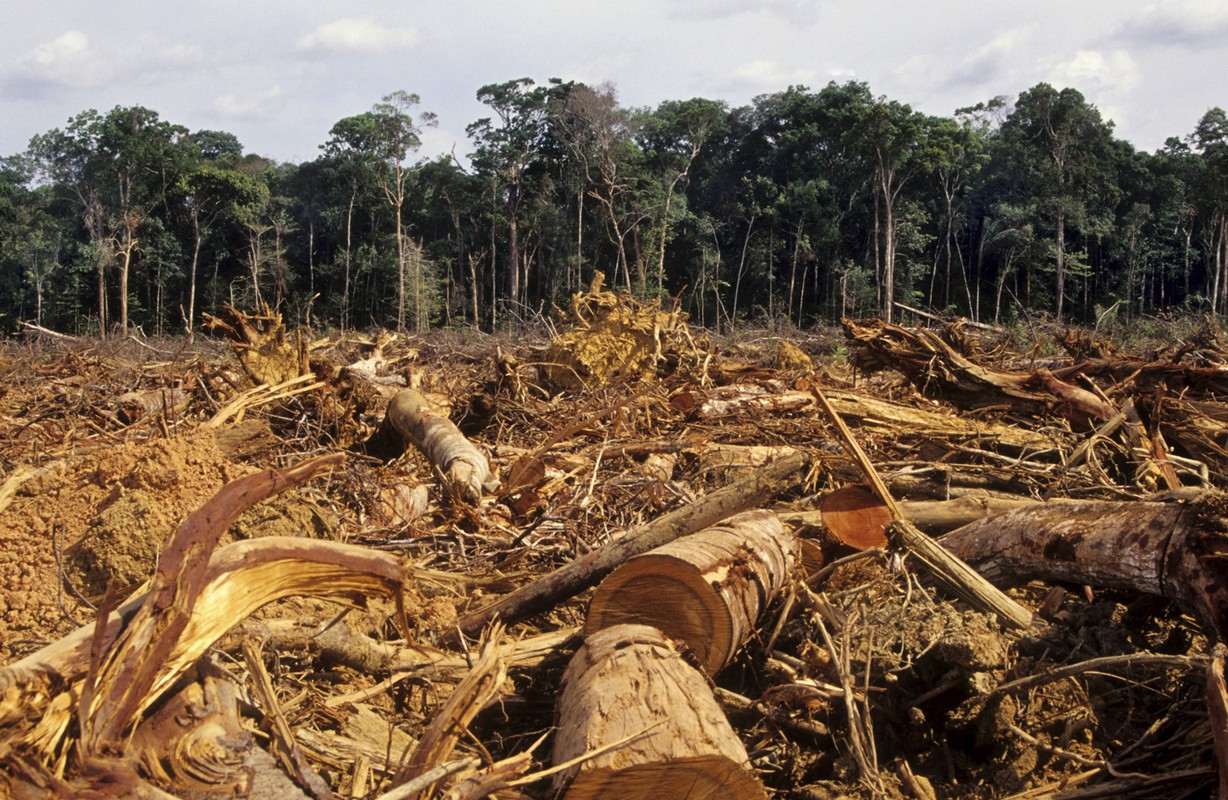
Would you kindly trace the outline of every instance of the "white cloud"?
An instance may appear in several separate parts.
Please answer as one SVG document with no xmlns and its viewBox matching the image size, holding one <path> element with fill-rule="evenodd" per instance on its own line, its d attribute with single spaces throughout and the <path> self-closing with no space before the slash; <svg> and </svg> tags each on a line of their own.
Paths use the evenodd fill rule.
<svg viewBox="0 0 1228 800">
<path fill-rule="evenodd" d="M 736 81 L 757 91 L 762 90 L 779 91 L 791 85 L 808 85 L 813 83 L 817 76 L 815 70 L 789 67 L 774 61 L 762 59 L 743 63 L 734 69 L 733 74 Z"/>
<path fill-rule="evenodd" d="M 1029 29 L 1014 29 L 998 35 L 963 59 L 959 66 L 948 79 L 947 84 L 955 86 L 978 86 L 994 84 L 1008 67 L 1020 59 L 1019 54 L 1028 38 Z"/>
<path fill-rule="evenodd" d="M 1071 60 L 1056 65 L 1051 69 L 1054 84 L 1069 86 L 1085 90 L 1099 89 L 1117 93 L 1126 93 L 1136 88 L 1141 80 L 1141 73 L 1133 59 L 1127 52 L 1119 50 L 1108 53 L 1092 50 L 1079 51 Z"/>
<path fill-rule="evenodd" d="M 317 27 L 314 31 L 299 38 L 296 44 L 296 51 L 303 53 L 320 52 L 334 54 L 377 54 L 414 47 L 420 39 L 417 29 L 410 27 L 389 27 L 380 25 L 368 18 L 343 18 Z"/>
<path fill-rule="evenodd" d="M 1145 5 L 1121 26 L 1117 36 L 1121 39 L 1138 44 L 1146 45 L 1194 47 L 1219 44 L 1228 33 L 1228 5 L 1221 0 L 1166 0 L 1162 2 Z"/>
<path fill-rule="evenodd" d="M 219 117 L 230 120 L 270 120 L 278 117 L 283 103 L 283 90 L 278 84 L 264 91 L 250 94 L 228 93 L 214 98 L 210 105 L 211 111 Z"/>
<path fill-rule="evenodd" d="M 98 84 L 105 73 L 102 62 L 91 49 L 88 37 L 80 31 L 71 30 L 51 41 L 37 45 L 31 54 L 17 60 L 17 66 L 6 76 L 7 82 L 81 88 Z"/>
<path fill-rule="evenodd" d="M 0 73 L 0 90 L 9 95 L 38 98 L 58 90 L 96 89 L 111 86 L 128 86 L 166 79 L 169 75 L 192 68 L 203 61 L 203 50 L 200 46 L 163 42 L 148 36 L 140 36 L 119 43 L 97 46 L 83 32 L 71 30 L 50 41 L 39 44 L 27 55 L 18 58 L 13 67 Z"/>
</svg>

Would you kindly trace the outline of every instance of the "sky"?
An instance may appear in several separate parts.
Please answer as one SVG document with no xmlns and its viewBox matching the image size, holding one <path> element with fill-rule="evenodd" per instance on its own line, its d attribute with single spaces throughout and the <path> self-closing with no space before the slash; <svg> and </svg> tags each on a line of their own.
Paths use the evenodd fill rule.
<svg viewBox="0 0 1228 800">
<path fill-rule="evenodd" d="M 613 85 L 623 107 L 653 107 L 664 101 L 701 97 L 747 106 L 754 97 L 802 84 L 816 90 L 830 82 L 865 81 L 872 93 L 932 115 L 949 116 L 957 109 L 1001 95 L 1012 97 L 1042 81 L 1079 90 L 1138 150 L 1155 151 L 1171 136 L 1186 137 L 1209 107 L 1228 107 L 1228 0 L 649 0 L 346 0 L 213 0 L 191 3 L 168 0 L 0 0 L 0 157 L 24 151 L 32 136 L 61 126 L 83 110 L 141 105 L 186 128 L 230 131 L 253 153 L 292 164 L 313 160 L 336 120 L 368 110 L 390 92 L 403 90 L 420 95 L 419 109 L 437 114 L 438 125 L 424 134 L 421 157 L 453 153 L 462 159 L 473 149 L 464 129 L 490 111 L 474 98 L 480 86 L 526 77 L 543 84 L 551 78 Z"/>
</svg>

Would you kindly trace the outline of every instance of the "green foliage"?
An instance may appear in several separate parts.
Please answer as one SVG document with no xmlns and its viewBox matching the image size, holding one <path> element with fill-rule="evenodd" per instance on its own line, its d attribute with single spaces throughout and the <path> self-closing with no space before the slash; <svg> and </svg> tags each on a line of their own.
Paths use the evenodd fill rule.
<svg viewBox="0 0 1228 800">
<path fill-rule="evenodd" d="M 857 82 L 787 87 L 736 109 L 704 98 L 664 101 L 655 108 L 625 108 L 613 86 L 523 78 L 482 86 L 476 94 L 490 114 L 469 124 L 469 162 L 419 156 L 423 129 L 435 122 L 411 92 L 392 92 L 363 112 L 336 121 L 314 161 L 282 165 L 250 152 L 228 131 L 189 131 L 140 106 L 85 112 L 33 139 L 27 152 L 0 160 L 0 326 L 9 331 L 23 318 L 78 330 L 108 330 L 125 316 L 145 330 L 163 330 L 222 302 L 280 301 L 291 316 L 344 327 L 397 324 L 413 331 L 447 323 L 492 326 L 528 319 L 588 285 L 597 269 L 618 290 L 680 303 L 698 324 L 717 327 L 777 320 L 812 323 L 848 314 L 891 314 L 896 300 L 971 317 L 1025 323 L 1046 312 L 1093 324 L 1128 326 L 1170 308 L 1228 312 L 1228 114 L 1216 107 L 1154 154 L 1135 152 L 1076 89 L 1039 84 L 1014 98 L 997 97 L 942 118 L 924 115 Z"/>
</svg>

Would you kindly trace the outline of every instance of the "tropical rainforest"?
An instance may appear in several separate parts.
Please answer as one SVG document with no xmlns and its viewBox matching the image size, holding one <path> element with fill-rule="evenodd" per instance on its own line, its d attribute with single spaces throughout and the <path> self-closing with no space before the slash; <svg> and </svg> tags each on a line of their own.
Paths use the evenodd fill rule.
<svg viewBox="0 0 1228 800">
<path fill-rule="evenodd" d="M 937 118 L 873 93 L 864 82 L 831 83 L 817 91 L 797 85 L 736 108 L 711 99 L 670 100 L 652 108 L 623 107 L 613 86 L 524 78 L 480 87 L 477 97 L 491 113 L 467 125 L 468 145 L 435 157 L 421 152 L 421 133 L 436 120 L 410 91 L 393 91 L 365 112 L 337 120 L 308 163 L 279 163 L 246 150 L 233 133 L 187 129 L 142 106 L 83 111 L 56 129 L 34 136 L 26 151 L 0 159 L 0 332 L 13 333 L 23 322 L 80 334 L 193 334 L 203 316 L 225 307 L 277 307 L 290 321 L 323 329 L 381 327 L 420 332 L 439 326 L 514 327 L 547 315 L 602 273 L 607 287 L 677 305 L 695 324 L 719 330 L 748 323 L 806 325 L 853 315 L 899 316 L 901 306 L 1002 324 L 1038 316 L 1084 324 L 1176 313 L 1228 312 L 1228 114 L 1215 107 L 1154 153 L 1137 151 L 1078 90 L 1042 84 Z"/>
</svg>

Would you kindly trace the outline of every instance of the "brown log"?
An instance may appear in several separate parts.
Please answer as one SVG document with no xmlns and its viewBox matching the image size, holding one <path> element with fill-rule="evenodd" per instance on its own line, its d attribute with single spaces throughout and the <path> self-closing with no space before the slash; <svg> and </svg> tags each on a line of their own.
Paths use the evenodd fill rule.
<svg viewBox="0 0 1228 800">
<path fill-rule="evenodd" d="M 1036 579 L 1127 590 L 1170 598 L 1196 614 L 1211 633 L 1222 637 L 1228 630 L 1228 574 L 1222 566 L 1228 551 L 1228 537 L 1223 533 L 1226 501 L 1223 495 L 1211 494 L 1188 503 L 1152 502 L 1053 501 L 979 521 L 942 537 L 939 543 L 998 585 L 1013 585 Z"/>
<path fill-rule="evenodd" d="M 796 538 L 768 511 L 752 510 L 633 558 L 614 570 L 600 585 L 592 598 L 584 632 L 590 635 L 602 629 L 628 623 L 653 626 L 686 645 L 702 668 L 711 676 L 727 665 L 755 628 L 756 621 L 769 602 L 780 592 L 798 565 L 799 551 Z"/>
<path fill-rule="evenodd" d="M 898 505 L 903 516 L 923 531 L 932 535 L 949 532 L 983 518 L 1037 505 L 1041 502 L 1020 497 L 1015 498 L 969 495 L 965 495 L 948 500 L 899 501 Z M 812 511 L 790 511 L 778 512 L 781 522 L 790 525 L 808 525 L 816 527 L 827 525 L 828 520 L 824 510 Z"/>
<path fill-rule="evenodd" d="M 621 624 L 591 635 L 573 658 L 564 675 L 562 692 L 556 707 L 557 728 L 552 756 L 556 766 L 605 749 L 555 775 L 555 792 L 565 800 L 586 800 L 627 798 L 760 799 L 767 795 L 750 768 L 748 755 L 720 709 L 705 678 L 681 658 L 672 642 L 653 627 Z"/>
<path fill-rule="evenodd" d="M 387 421 L 406 441 L 415 445 L 439 470 L 464 499 L 470 502 L 477 502 L 485 492 L 493 491 L 499 484 L 491 472 L 486 455 L 470 442 L 447 417 L 436 412 L 425 396 L 413 389 L 406 389 L 397 393 L 390 402 L 386 414 Z"/>
<path fill-rule="evenodd" d="M 595 584 L 632 556 L 649 551 L 679 537 L 701 530 L 748 508 L 757 507 L 767 500 L 799 483 L 808 464 L 807 457 L 800 453 L 794 453 L 769 464 L 746 478 L 654 520 L 629 532 L 611 544 L 587 554 L 538 580 L 463 618 L 459 627 L 467 635 L 475 635 L 490 619 L 499 618 L 510 624 L 545 610 Z"/>
</svg>

